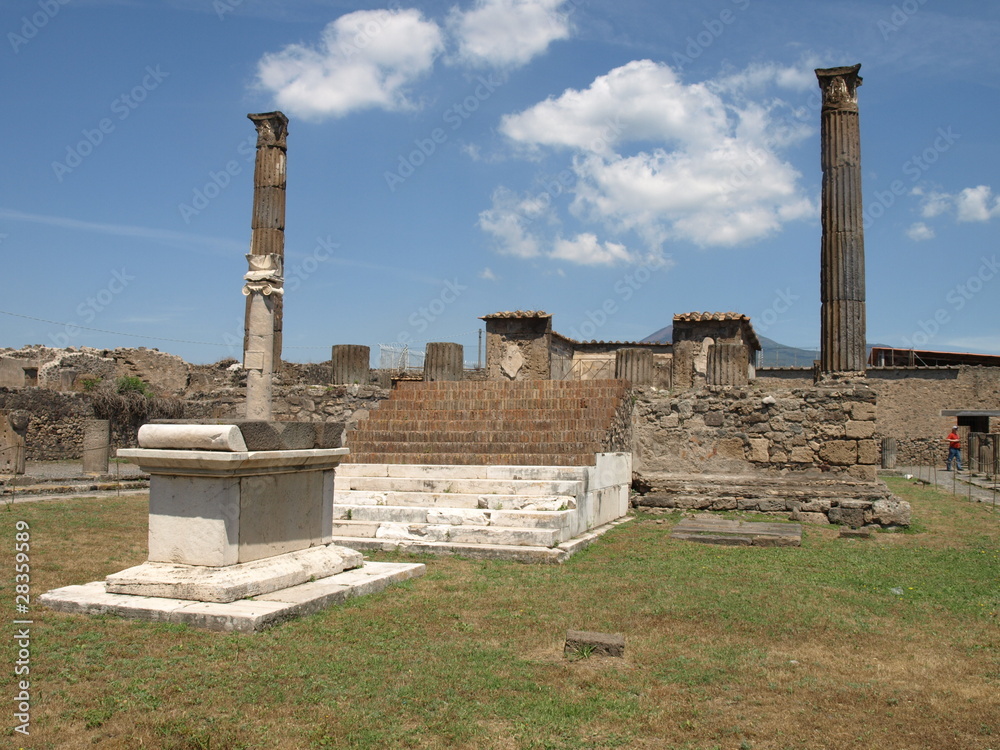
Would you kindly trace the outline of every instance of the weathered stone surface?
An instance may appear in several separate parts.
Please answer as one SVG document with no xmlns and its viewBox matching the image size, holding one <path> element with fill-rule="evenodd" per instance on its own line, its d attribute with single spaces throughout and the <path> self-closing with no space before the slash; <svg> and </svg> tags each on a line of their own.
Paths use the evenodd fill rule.
<svg viewBox="0 0 1000 750">
<path fill-rule="evenodd" d="M 798 511 L 791 514 L 791 519 L 802 523 L 808 523 L 816 525 L 830 525 L 830 520 L 825 513 L 817 512 L 806 512 Z"/>
<path fill-rule="evenodd" d="M 716 452 L 719 457 L 723 458 L 743 460 L 745 458 L 744 443 L 742 439 L 738 438 L 724 438 L 718 441 L 716 448 Z"/>
<path fill-rule="evenodd" d="M 815 459 L 815 452 L 806 446 L 796 446 L 793 447 L 789 456 L 789 460 L 794 463 L 800 463 L 811 464 Z"/>
<path fill-rule="evenodd" d="M 856 529 L 866 524 L 866 511 L 862 509 L 851 509 L 839 507 L 832 507 L 828 513 L 828 517 L 831 523 L 846 525 Z"/>
<path fill-rule="evenodd" d="M 720 412 L 710 412 L 704 416 L 704 425 L 710 427 L 718 427 L 724 425 L 724 415 Z"/>
<path fill-rule="evenodd" d="M 751 462 L 764 463 L 769 462 L 769 451 L 770 441 L 763 438 L 749 438 L 749 445 L 750 448 L 748 457 Z"/>
<path fill-rule="evenodd" d="M 871 509 L 872 521 L 883 526 L 909 526 L 911 521 L 911 505 L 905 501 L 893 499 L 894 500 L 880 500 L 875 502 Z"/>
<path fill-rule="evenodd" d="M 856 441 L 844 440 L 830 440 L 823 444 L 819 450 L 819 456 L 822 460 L 834 465 L 841 466 L 851 466 L 857 463 L 857 445 Z"/>
<path fill-rule="evenodd" d="M 880 462 L 880 454 L 878 442 L 874 440 L 858 440 L 858 463 L 864 465 L 874 465 Z"/>
<path fill-rule="evenodd" d="M 871 438 L 875 432 L 875 421 L 856 421 L 848 420 L 845 426 L 845 436 L 849 439 L 862 439 Z"/>
</svg>

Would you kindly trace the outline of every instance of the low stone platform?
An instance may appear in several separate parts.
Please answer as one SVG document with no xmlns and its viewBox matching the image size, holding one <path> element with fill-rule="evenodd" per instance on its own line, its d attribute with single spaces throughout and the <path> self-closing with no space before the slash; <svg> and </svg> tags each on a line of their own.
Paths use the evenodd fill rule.
<svg viewBox="0 0 1000 750">
<path fill-rule="evenodd" d="M 823 475 L 798 474 L 780 475 L 746 475 L 653 473 L 636 477 L 632 487 L 639 493 L 632 500 L 639 507 L 683 509 L 688 510 L 757 512 L 779 515 L 797 522 L 844 525 L 854 528 L 870 525 L 884 528 L 905 527 L 910 524 L 911 510 L 909 503 L 894 496 L 883 482 L 867 482 Z"/>
<path fill-rule="evenodd" d="M 732 546 L 747 546 L 770 547 L 801 546 L 801 525 L 796 523 L 792 524 L 752 522 L 724 519 L 712 516 L 706 516 L 695 519 L 686 519 L 675 525 L 670 538 L 709 544 Z"/>
<path fill-rule="evenodd" d="M 56 611 L 88 615 L 107 614 L 142 620 L 180 624 L 220 631 L 256 632 L 290 619 L 314 613 L 332 605 L 340 604 L 351 598 L 379 592 L 389 586 L 425 574 L 424 564 L 367 562 L 362 567 L 251 598 L 222 603 L 108 593 L 105 582 L 101 581 L 51 590 L 40 597 L 41 604 Z"/>
</svg>

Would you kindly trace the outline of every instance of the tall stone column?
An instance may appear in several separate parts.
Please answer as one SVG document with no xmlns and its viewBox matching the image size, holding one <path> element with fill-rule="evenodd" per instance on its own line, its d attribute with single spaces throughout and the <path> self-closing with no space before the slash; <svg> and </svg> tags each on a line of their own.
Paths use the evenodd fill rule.
<svg viewBox="0 0 1000 750">
<path fill-rule="evenodd" d="M 860 154 L 860 139 L 857 90 L 863 80 L 858 74 L 861 64 L 852 66 L 815 70 L 822 93 L 821 132 L 822 196 L 821 293 L 821 373 L 851 373 L 863 375 L 866 364 L 866 315 L 864 246 Z"/>
<path fill-rule="evenodd" d="M 251 256 L 278 255 L 283 265 L 286 191 L 286 162 L 288 119 L 281 111 L 247 115 L 257 130 L 257 140 L 254 179 L 253 208 L 251 222 Z M 280 295 L 274 299 L 272 362 L 275 371 L 281 368 L 283 300 Z M 249 324 L 251 300 L 247 299 L 245 324 Z"/>
<path fill-rule="evenodd" d="M 245 323 L 244 354 L 244 367 L 247 371 L 247 419 L 270 420 L 272 412 L 272 374 L 280 366 L 283 281 L 287 117 L 280 112 L 247 115 L 255 125 L 258 135 L 254 179 L 251 252 L 246 256 L 249 266 L 243 293 L 247 297 Z"/>
</svg>

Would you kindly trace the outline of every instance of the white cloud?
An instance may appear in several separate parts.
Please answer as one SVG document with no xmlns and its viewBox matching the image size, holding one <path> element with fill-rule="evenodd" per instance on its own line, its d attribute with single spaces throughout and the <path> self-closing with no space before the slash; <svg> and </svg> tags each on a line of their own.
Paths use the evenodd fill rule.
<svg viewBox="0 0 1000 750">
<path fill-rule="evenodd" d="M 568 38 L 571 32 L 568 13 L 562 10 L 567 0 L 477 0 L 472 10 L 463 11 L 453 7 L 446 24 L 458 44 L 457 61 L 473 67 L 494 67 L 505 68 L 522 66 L 541 53 L 554 41 Z"/>
<path fill-rule="evenodd" d="M 274 94 L 277 105 L 288 113 L 307 118 L 338 117 L 360 109 L 379 108 L 392 111 L 409 109 L 414 106 L 407 96 L 407 87 L 432 68 L 436 56 L 443 50 L 442 32 L 435 22 L 424 19 L 420 11 L 412 9 L 358 11 L 342 16 L 326 26 L 316 46 L 293 44 L 276 53 L 265 54 L 258 63 L 258 86 Z"/>
<path fill-rule="evenodd" d="M 985 185 L 980 185 L 974 188 L 967 188 L 961 191 L 955 198 L 955 202 L 958 221 L 966 222 L 979 221 L 985 222 L 1000 215 L 1000 197 L 993 196 L 991 188 Z"/>
<path fill-rule="evenodd" d="M 772 115 L 787 105 L 777 100 L 763 104 L 740 104 L 726 95 L 736 77 L 730 76 L 726 85 L 699 83 L 685 85 L 668 65 L 636 60 L 599 77 L 586 90 L 570 90 L 502 120 L 500 130 L 517 145 L 531 149 L 564 148 L 575 152 L 572 168 L 576 176 L 572 211 L 579 219 L 603 224 L 611 232 L 637 232 L 655 255 L 669 239 L 684 239 L 703 246 L 744 244 L 778 232 L 784 223 L 814 216 L 818 210 L 801 189 L 798 172 L 775 152 L 803 137 L 807 131 L 787 126 Z M 755 77 L 775 81 L 783 77 L 773 66 Z M 627 146 L 653 141 L 658 147 L 626 153 Z"/>
<path fill-rule="evenodd" d="M 609 242 L 600 242 L 593 233 L 583 233 L 571 240 L 560 238 L 556 239 L 551 257 L 586 265 L 610 265 L 620 262 L 630 262 L 634 259 L 623 244 Z"/>
<path fill-rule="evenodd" d="M 916 222 L 907 229 L 907 236 L 914 241 L 923 241 L 932 239 L 936 236 L 934 231 L 923 222 Z"/>
<path fill-rule="evenodd" d="M 479 274 L 479 278 L 491 281 L 495 281 L 499 278 L 491 268 L 485 267 Z"/>
<path fill-rule="evenodd" d="M 933 218 L 953 211 L 958 222 L 987 222 L 1000 215 L 1000 196 L 993 195 L 991 187 L 984 184 L 970 188 L 966 188 L 955 194 L 935 191 L 925 192 L 920 188 L 915 188 L 911 193 L 921 197 L 920 213 L 923 218 Z"/>
<path fill-rule="evenodd" d="M 539 241 L 532 232 L 528 231 L 527 226 L 542 216 L 544 211 L 538 198 L 523 198 L 508 189 L 501 186 L 494 191 L 492 198 L 492 207 L 479 213 L 479 227 L 493 236 L 499 252 L 521 258 L 532 258 L 541 254 Z"/>
<path fill-rule="evenodd" d="M 921 216 L 924 218 L 933 218 L 947 212 L 951 207 L 953 203 L 952 197 L 948 194 L 932 191 L 926 194 L 922 188 L 917 187 L 911 193 L 921 197 Z"/>
</svg>

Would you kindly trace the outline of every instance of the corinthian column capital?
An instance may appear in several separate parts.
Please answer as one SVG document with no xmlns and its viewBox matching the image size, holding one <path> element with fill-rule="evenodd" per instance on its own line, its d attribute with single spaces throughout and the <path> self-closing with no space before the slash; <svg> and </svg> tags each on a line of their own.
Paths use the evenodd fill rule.
<svg viewBox="0 0 1000 750">
<path fill-rule="evenodd" d="M 857 89 L 862 83 L 862 79 L 858 74 L 861 64 L 849 66 L 815 70 L 822 93 L 822 110 L 847 110 L 858 111 Z"/>
<path fill-rule="evenodd" d="M 264 113 L 246 115 L 254 124 L 258 135 L 257 144 L 258 149 L 265 146 L 285 149 L 288 127 L 288 119 L 281 111 Z"/>
</svg>

